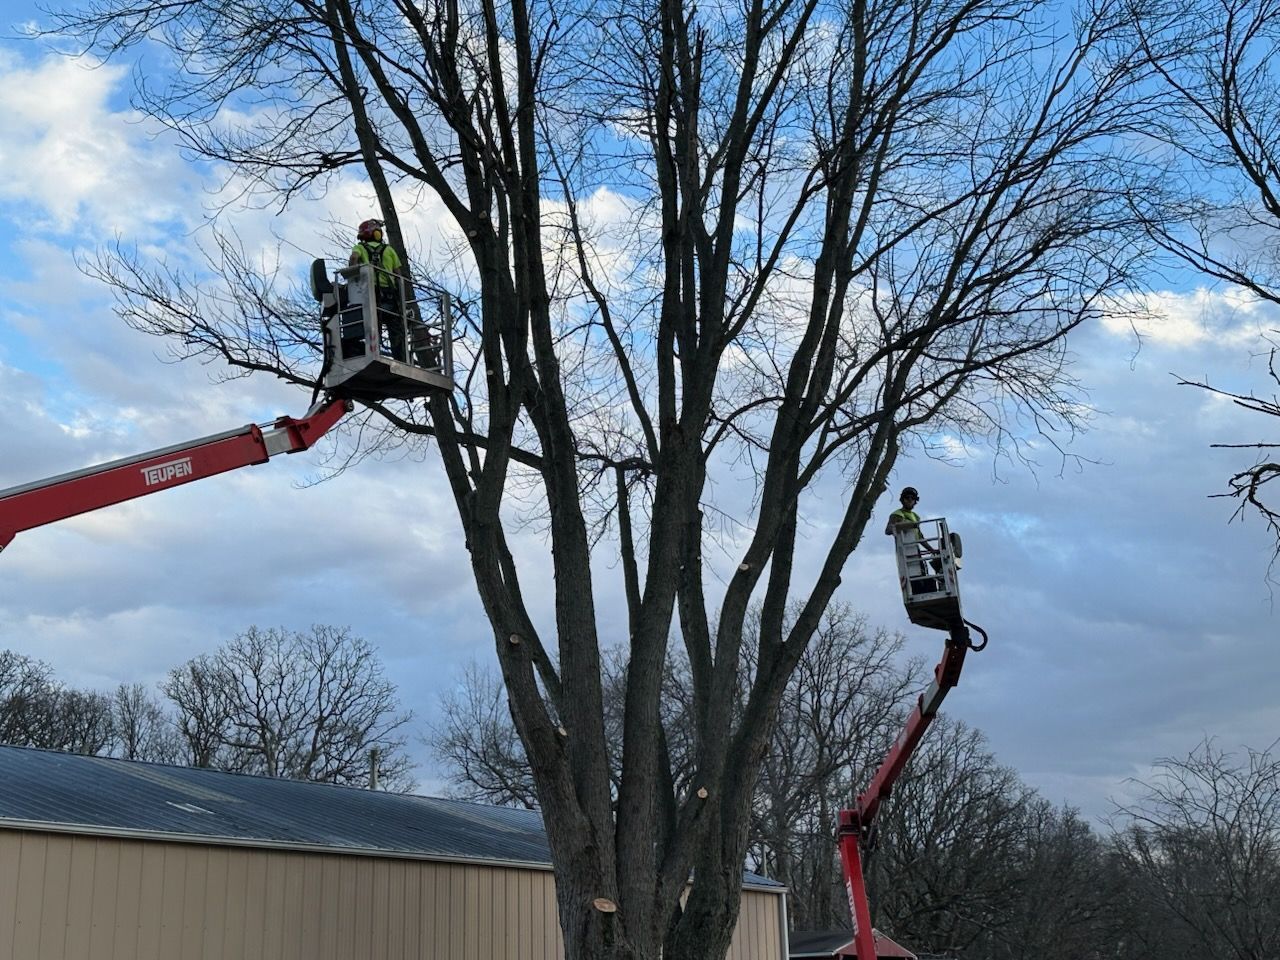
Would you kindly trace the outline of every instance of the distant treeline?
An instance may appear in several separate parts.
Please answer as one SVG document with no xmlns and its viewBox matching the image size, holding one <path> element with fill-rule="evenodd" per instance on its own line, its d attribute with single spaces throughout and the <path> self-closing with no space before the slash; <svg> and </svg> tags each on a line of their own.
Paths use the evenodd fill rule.
<svg viewBox="0 0 1280 960">
<path fill-rule="evenodd" d="M 252 627 L 212 653 L 201 655 L 171 670 L 154 692 L 140 684 L 122 684 L 110 693 L 75 689 L 60 682 L 48 664 L 13 651 L 0 651 L 0 743 L 297 779 L 364 786 L 370 784 L 372 750 L 378 750 L 379 784 L 395 790 L 413 786 L 403 732 L 411 716 L 400 709 L 396 691 L 371 645 L 342 628 L 314 625 L 307 633 Z"/>
<path fill-rule="evenodd" d="M 1280 957 L 1280 761 L 1273 748 L 1231 752 L 1206 739 L 1183 757 L 1154 759 L 1149 777 L 1129 785 L 1130 800 L 1115 804 L 1105 828 L 1094 827 L 1068 806 L 1055 806 L 994 757 L 982 732 L 944 717 L 936 722 L 881 815 L 867 869 L 876 926 L 922 955 L 970 960 L 1273 960 Z M 306 633 L 250 628 L 218 650 L 172 669 L 153 694 L 140 684 L 121 685 L 112 694 L 72 689 L 57 681 L 49 665 L 11 651 L 0 652 L 0 742 L 366 787 L 370 779 L 370 751 L 378 749 L 381 782 L 392 789 L 412 789 L 404 732 L 409 719 L 371 646 L 343 629 L 315 625 Z M 893 740 L 927 675 L 922 662 L 901 660 L 903 637 L 874 629 L 846 608 L 833 607 L 786 689 L 775 734 L 755 789 L 749 868 L 788 885 L 790 919 L 795 929 L 847 928 L 849 922 L 834 840 L 837 812 L 849 804 Z M 538 808 L 537 794 L 497 675 L 475 667 L 445 701 L 430 738 L 454 795 L 483 802 Z M 681 790 L 692 788 L 697 752 L 687 715 L 692 706 L 687 665 L 677 660 L 666 670 L 663 727 Z M 617 655 L 608 661 L 606 715 L 620 715 L 627 665 Z"/>
</svg>

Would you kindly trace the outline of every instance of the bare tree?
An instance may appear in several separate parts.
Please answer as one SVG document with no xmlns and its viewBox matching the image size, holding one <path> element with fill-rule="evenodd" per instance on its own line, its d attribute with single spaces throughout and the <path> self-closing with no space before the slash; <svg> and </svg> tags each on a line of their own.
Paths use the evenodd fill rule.
<svg viewBox="0 0 1280 960">
<path fill-rule="evenodd" d="M 46 664 L 10 650 L 0 651 L 0 743 L 28 745 L 33 722 L 32 717 L 39 703 L 48 698 L 53 682 L 51 668 Z"/>
<path fill-rule="evenodd" d="M 1214 447 L 1236 449 L 1253 449 L 1259 452 L 1252 466 L 1236 472 L 1228 480 L 1228 493 L 1218 496 L 1230 496 L 1240 501 L 1234 515 L 1240 517 L 1248 510 L 1253 510 L 1263 518 L 1274 537 L 1272 568 L 1280 556 L 1280 502 L 1267 496 L 1275 490 L 1267 486 L 1280 479 L 1280 463 L 1272 459 L 1280 449 L 1280 442 L 1257 441 L 1242 443 L 1217 443 Z M 1227 398 L 1243 409 L 1268 416 L 1280 418 L 1280 395 L 1273 394 L 1270 398 L 1253 393 L 1235 393 L 1201 382 L 1180 379 L 1179 384 L 1195 386 Z M 1280 388 L 1280 370 L 1276 369 L 1277 348 L 1273 345 L 1267 353 L 1267 368 L 1271 380 Z"/>
<path fill-rule="evenodd" d="M 513 719 L 504 684 L 493 670 L 473 663 L 466 668 L 461 687 L 442 698 L 441 720 L 432 728 L 429 742 L 450 782 L 450 794 L 464 799 L 497 805 L 539 809 L 534 776 Z M 687 665 L 679 662 L 666 666 L 662 722 L 675 779 L 684 784 L 691 774 L 694 752 L 690 749 L 689 686 Z M 620 783 L 621 734 L 625 711 L 626 661 L 617 651 L 605 651 L 602 661 L 604 715 L 615 791 Z"/>
<path fill-rule="evenodd" d="M 1141 203 L 1168 198 L 1177 202 L 1144 209 L 1146 226 L 1167 252 L 1202 273 L 1242 287 L 1271 302 L 1280 302 L 1280 133 L 1280 80 L 1275 73 L 1274 54 L 1280 35 L 1280 6 L 1273 0 L 1154 0 L 1133 4 L 1134 43 L 1156 72 L 1163 94 L 1148 132 L 1162 139 L 1181 162 L 1157 193 L 1134 197 Z"/>
<path fill-rule="evenodd" d="M 113 730 L 110 698 L 92 691 L 82 691 L 66 687 L 56 680 L 50 665 L 10 651 L 2 651 L 0 655 L 0 742 L 93 755 L 107 751 L 113 743 Z"/>
<path fill-rule="evenodd" d="M 1016 891 L 1000 907 L 1001 914 L 984 932 L 974 953 L 994 960 L 1111 960 L 1122 956 L 1128 960 L 1156 960 L 1157 955 L 1145 955 L 1133 946 L 1132 932 L 1150 912 L 1149 906 L 1129 896 L 1125 878 L 1112 857 L 1109 845 L 1072 809 L 1056 808 L 1042 797 L 1034 796 L 1018 812 L 1017 820 L 1023 835 L 1011 861 L 990 863 L 991 872 L 1005 871 L 1018 879 Z"/>
<path fill-rule="evenodd" d="M 736 923 L 756 785 L 782 697 L 903 450 L 950 434 L 988 438 L 1017 451 L 1025 433 L 1075 427 L 1078 408 L 1062 337 L 1100 311 L 1142 253 L 1132 203 L 1150 169 L 1133 161 L 1126 135 L 1142 122 L 1133 61 L 1100 59 L 1129 15 L 1127 5 L 1104 0 L 1081 5 L 1071 37 L 1041 0 L 962 0 L 905 6 L 895 0 L 764 0 L 702 8 L 665 0 L 579 2 L 315 0 L 146 3 L 100 0 L 58 15 L 59 26 L 110 57 L 145 41 L 173 55 L 164 83 L 139 88 L 137 105 L 170 126 L 197 157 L 216 158 L 265 198 L 285 205 L 350 168 L 368 178 L 397 247 L 406 249 L 401 213 L 425 190 L 437 195 L 465 243 L 448 269 L 463 321 L 461 391 L 424 405 L 384 407 L 392 442 L 436 438 L 548 832 L 567 959 L 722 957 Z M 232 239 L 213 247 L 216 280 L 174 275 L 129 255 L 103 255 L 96 271 L 115 286 L 128 322 L 170 339 L 177 355 L 221 359 L 238 372 L 267 371 L 312 390 L 320 364 L 317 333 L 298 306 L 281 300 Z M 663 728 L 668 643 L 675 637 L 690 667 L 693 763 L 683 790 Z M 610 754 L 602 648 L 623 642 L 628 657 L 619 758 Z M 598 604 L 608 602 L 593 555 L 616 551 L 626 635 L 602 639 Z M 525 563 L 552 565 L 556 587 L 546 633 L 521 584 Z M 545 529 L 548 559 L 514 556 L 510 524 L 535 521 Z M 259 106 L 248 126 L 224 127 L 222 109 L 249 96 Z M 751 664 L 743 657 L 752 602 L 761 604 Z M 594 211 L 600 196 L 625 213 L 619 224 Z M 723 571 L 703 550 L 724 550 Z"/>
<path fill-rule="evenodd" d="M 318 625 L 306 633 L 252 627 L 212 654 L 199 657 L 172 671 L 163 689 L 178 710 L 178 724 L 192 765 L 279 777 L 368 786 L 370 775 L 369 751 L 379 750 L 379 781 L 394 788 L 410 788 L 411 759 L 404 753 L 401 730 L 411 717 L 399 710 L 395 685 L 388 679 L 372 646 L 345 629 Z"/>
<path fill-rule="evenodd" d="M 1280 39 L 1280 5 L 1273 0 L 1156 0 L 1135 5 L 1136 45 L 1157 71 L 1165 96 L 1152 128 L 1180 161 L 1158 193 L 1138 198 L 1149 233 L 1167 253 L 1204 275 L 1237 286 L 1266 302 L 1280 305 L 1280 79 L 1275 70 L 1275 52 Z M 1280 474 L 1275 455 L 1280 443 L 1265 440 L 1214 445 L 1258 451 L 1255 464 L 1230 476 L 1228 495 L 1240 499 L 1238 515 L 1251 510 L 1262 516 L 1276 539 L 1272 562 L 1280 557 L 1280 506 L 1266 498 L 1267 488 Z M 1204 382 L 1179 380 L 1229 398 L 1247 410 L 1280 417 L 1278 398 L 1220 389 Z M 1275 346 L 1269 343 L 1267 368 L 1272 381 L 1280 385 L 1275 364 Z"/>
<path fill-rule="evenodd" d="M 883 929 L 922 949 L 961 956 L 1010 920 L 1009 906 L 1016 898 L 1023 878 L 1009 866 L 1017 862 L 1025 839 L 1025 818 L 1037 797 L 1010 769 L 1000 766 L 989 751 L 982 733 L 948 717 L 938 719 L 914 756 L 880 821 L 877 844 L 868 871 L 869 890 Z"/>
<path fill-rule="evenodd" d="M 1190 938 L 1195 954 L 1214 960 L 1263 960 L 1280 955 L 1280 762 L 1271 751 L 1248 750 L 1238 757 L 1206 741 L 1184 758 L 1166 758 L 1156 762 L 1156 773 L 1148 780 L 1138 782 L 1142 795 L 1132 803 L 1117 805 L 1117 848 L 1143 896 L 1158 907 L 1171 938 Z"/>
<path fill-rule="evenodd" d="M 532 773 L 511 717 L 503 684 L 493 671 L 471 663 L 467 668 L 460 686 L 442 698 L 439 720 L 432 727 L 429 742 L 449 782 L 449 794 L 467 800 L 495 805 L 537 809 L 537 798 Z"/>
<path fill-rule="evenodd" d="M 225 741 L 229 734 L 231 708 L 227 696 L 228 683 L 221 673 L 215 657 L 201 655 L 170 671 L 160 688 L 176 709 L 176 723 L 183 749 L 182 760 L 188 765 L 201 768 L 219 768 L 224 765 Z"/>
<path fill-rule="evenodd" d="M 174 720 L 166 711 L 163 705 L 139 683 L 119 685 L 111 699 L 114 752 L 123 759 L 171 764 L 178 764 L 183 756 L 183 747 Z"/>
<path fill-rule="evenodd" d="M 898 665 L 904 637 L 867 626 L 866 619 L 841 603 L 830 607 L 787 685 L 779 709 L 779 716 L 759 778 L 752 830 L 752 850 L 757 869 L 789 886 L 789 915 L 797 929 L 820 929 L 848 925 L 848 905 L 834 844 L 839 809 L 849 807 L 861 786 L 900 731 L 908 703 L 919 690 L 923 675 L 919 661 Z"/>
<path fill-rule="evenodd" d="M 44 735 L 33 740 L 32 745 L 88 755 L 100 755 L 109 751 L 114 741 L 111 698 L 101 693 L 60 687 L 48 702 L 48 713 L 44 723 Z"/>
</svg>

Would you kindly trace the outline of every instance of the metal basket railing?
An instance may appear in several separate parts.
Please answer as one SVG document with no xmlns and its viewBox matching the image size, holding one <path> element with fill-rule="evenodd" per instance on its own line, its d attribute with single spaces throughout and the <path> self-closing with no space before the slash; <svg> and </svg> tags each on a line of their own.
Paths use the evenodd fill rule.
<svg viewBox="0 0 1280 960">
<path fill-rule="evenodd" d="M 334 273 L 337 308 L 329 319 L 331 340 L 343 361 L 374 352 L 424 370 L 437 371 L 448 377 L 452 372 L 451 304 L 447 294 L 426 298 L 418 296 L 404 278 L 367 263 L 340 268 Z"/>
<path fill-rule="evenodd" d="M 956 561 L 953 541 L 945 519 L 936 518 L 896 526 L 893 531 L 899 576 L 905 604 L 959 596 Z"/>
</svg>

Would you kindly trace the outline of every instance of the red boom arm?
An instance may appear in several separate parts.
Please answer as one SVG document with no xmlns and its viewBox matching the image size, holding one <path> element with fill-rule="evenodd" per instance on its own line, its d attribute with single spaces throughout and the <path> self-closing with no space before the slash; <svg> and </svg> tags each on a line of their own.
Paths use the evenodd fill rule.
<svg viewBox="0 0 1280 960">
<path fill-rule="evenodd" d="M 316 405 L 302 418 L 282 417 L 266 428 L 251 424 L 241 428 L 0 491 L 0 551 L 6 547 L 17 533 L 31 528 L 245 466 L 262 463 L 278 453 L 294 453 L 309 448 L 336 424 L 351 408 L 350 401 L 326 400 Z"/>
<path fill-rule="evenodd" d="M 971 649 L 969 632 L 962 622 L 952 626 L 942 658 L 935 668 L 934 680 L 920 697 L 903 731 L 888 752 L 865 791 L 857 797 L 854 809 L 840 811 L 837 835 L 842 865 L 854 928 L 854 938 L 857 960 L 876 960 L 877 955 L 862 865 L 862 847 L 870 841 L 872 827 L 883 800 L 888 797 L 950 689 L 957 685 L 966 654 Z"/>
</svg>

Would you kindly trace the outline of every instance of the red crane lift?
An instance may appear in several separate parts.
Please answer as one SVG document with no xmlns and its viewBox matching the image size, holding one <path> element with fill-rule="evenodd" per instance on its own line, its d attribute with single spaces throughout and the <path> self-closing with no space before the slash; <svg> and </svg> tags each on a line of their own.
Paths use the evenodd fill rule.
<svg viewBox="0 0 1280 960">
<path fill-rule="evenodd" d="M 967 652 L 986 647 L 986 631 L 962 618 L 956 565 L 961 553 L 959 537 L 951 534 L 943 518 L 895 528 L 894 535 L 899 577 L 909 618 L 918 625 L 948 631 L 946 645 L 929 687 L 921 694 L 904 728 L 880 764 L 866 789 L 856 798 L 854 808 L 839 812 L 837 839 L 854 928 L 854 942 L 857 960 L 876 960 L 877 955 L 863 870 L 863 859 L 874 843 L 876 817 L 884 800 L 888 798 L 950 689 L 957 685 Z M 983 637 L 981 644 L 971 641 L 970 626 Z"/>
<path fill-rule="evenodd" d="M 17 533 L 55 521 L 246 466 L 262 463 L 274 455 L 295 453 L 307 449 L 328 432 L 351 407 L 350 400 L 326 399 L 316 404 L 303 418 L 283 417 L 266 426 L 253 424 L 227 431 L 0 491 L 0 550 L 7 546 Z"/>
<path fill-rule="evenodd" d="M 312 264 L 312 287 L 319 306 L 325 354 L 321 380 L 327 395 L 300 419 L 284 416 L 267 425 L 254 424 L 0 491 L 0 551 L 22 531 L 238 468 L 266 462 L 272 456 L 306 450 L 327 433 L 352 407 L 353 399 L 369 402 L 420 397 L 453 389 L 449 300 L 443 296 L 434 314 L 407 295 L 404 282 L 396 277 L 394 308 L 379 310 L 372 294 L 376 278 L 370 265 L 340 269 L 332 282 L 326 277 L 323 259 Z"/>
</svg>

